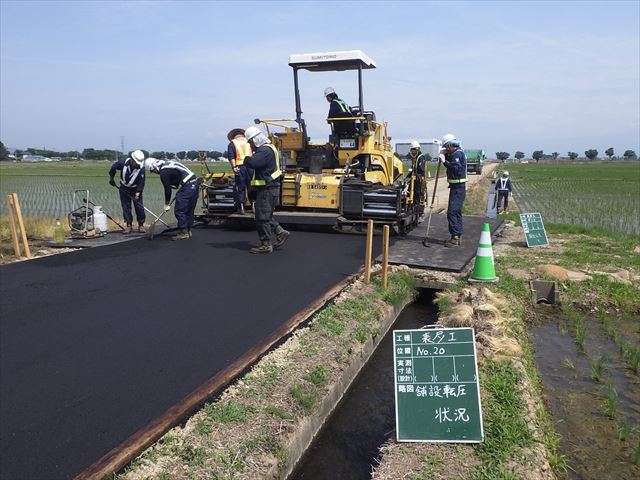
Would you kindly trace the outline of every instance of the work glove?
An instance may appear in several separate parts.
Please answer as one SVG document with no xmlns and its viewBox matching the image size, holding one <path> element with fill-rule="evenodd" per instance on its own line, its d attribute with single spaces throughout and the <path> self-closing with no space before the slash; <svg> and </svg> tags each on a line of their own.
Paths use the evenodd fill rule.
<svg viewBox="0 0 640 480">
<path fill-rule="evenodd" d="M 137 192 L 135 193 L 135 197 L 138 201 L 139 200 L 141 196 L 141 192 Z"/>
<path fill-rule="evenodd" d="M 445 155 L 441 153 L 438 158 L 440 162 L 445 163 Z"/>
<path fill-rule="evenodd" d="M 114 178 L 110 178 L 109 183 L 109 185 L 114 186 L 116 186 L 116 182 L 115 182 Z"/>
<path fill-rule="evenodd" d="M 164 211 L 166 212 L 170 210 L 171 206 L 167 204 L 165 205 L 164 206 Z"/>
</svg>

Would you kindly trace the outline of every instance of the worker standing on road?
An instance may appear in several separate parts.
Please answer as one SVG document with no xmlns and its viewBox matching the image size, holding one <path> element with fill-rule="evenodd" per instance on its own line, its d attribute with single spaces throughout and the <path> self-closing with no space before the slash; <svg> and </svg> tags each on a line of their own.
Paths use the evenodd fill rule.
<svg viewBox="0 0 640 480">
<path fill-rule="evenodd" d="M 173 240 L 181 240 L 190 238 L 192 234 L 191 230 L 194 222 L 194 213 L 199 195 L 202 178 L 196 176 L 192 171 L 180 163 L 173 161 L 153 160 L 148 163 L 149 171 L 159 175 L 164 188 L 165 198 L 164 210 L 169 212 L 171 201 L 171 189 L 177 189 L 175 196 L 175 207 L 174 212 L 178 223 L 179 233 L 173 237 Z"/>
<path fill-rule="evenodd" d="M 446 134 L 442 140 L 443 149 L 441 150 L 440 159 L 446 167 L 447 173 L 447 179 L 449 186 L 449 196 L 447 213 L 448 225 L 451 238 L 445 242 L 445 247 L 457 247 L 461 245 L 461 238 L 463 234 L 463 224 L 462 211 L 463 205 L 466 195 L 467 167 L 465 154 L 460 147 L 460 143 L 453 134 Z"/>
<path fill-rule="evenodd" d="M 418 206 L 419 215 L 423 217 L 427 194 L 426 187 L 426 178 L 425 174 L 426 168 L 426 159 L 425 155 L 421 153 L 420 143 L 417 141 L 412 141 L 409 153 L 412 161 L 412 169 L 415 173 L 414 186 L 414 195 L 413 200 L 414 204 Z"/>
<path fill-rule="evenodd" d="M 512 186 L 508 171 L 504 171 L 501 178 L 496 181 L 495 188 L 498 196 L 497 201 L 497 213 L 500 213 L 501 204 L 503 204 L 503 213 L 508 213 L 508 202 L 509 196 L 512 192 Z"/>
<path fill-rule="evenodd" d="M 113 163 L 109 172 L 109 184 L 116 187 L 115 177 L 116 171 L 120 170 L 120 178 L 119 195 L 126 227 L 123 233 L 128 234 L 132 233 L 133 218 L 131 208 L 131 203 L 133 202 L 134 207 L 138 224 L 138 233 L 145 233 L 144 224 L 146 217 L 145 211 L 143 205 L 143 192 L 145 184 L 145 175 L 144 164 L 145 158 L 144 153 L 140 150 L 134 150 L 127 159 L 122 159 Z"/>
<path fill-rule="evenodd" d="M 244 214 L 244 205 L 247 199 L 246 194 L 247 188 L 249 187 L 253 172 L 244 165 L 244 158 L 252 155 L 252 150 L 245 137 L 245 130 L 238 128 L 231 130 L 227 136 L 230 142 L 227 148 L 227 157 L 234 173 L 234 201 L 237 213 Z"/>
<path fill-rule="evenodd" d="M 270 253 L 275 249 L 279 249 L 284 245 L 290 234 L 287 230 L 283 229 L 273 216 L 274 209 L 279 204 L 281 175 L 279 152 L 264 133 L 256 127 L 252 126 L 245 130 L 245 137 L 249 142 L 254 153 L 249 157 L 245 157 L 244 162 L 247 167 L 253 169 L 253 177 L 251 181 L 252 188 L 255 192 L 255 218 L 257 232 L 261 243 L 259 247 L 250 248 L 250 254 Z M 271 242 L 275 235 L 275 243 Z"/>
<path fill-rule="evenodd" d="M 327 119 L 338 118 L 352 117 L 353 115 L 350 108 L 347 103 L 340 99 L 332 87 L 327 87 L 324 91 L 325 98 L 330 103 L 330 107 Z M 333 129 L 336 134 L 341 134 L 355 132 L 355 121 L 337 121 L 333 122 L 329 122 L 333 125 Z"/>
</svg>

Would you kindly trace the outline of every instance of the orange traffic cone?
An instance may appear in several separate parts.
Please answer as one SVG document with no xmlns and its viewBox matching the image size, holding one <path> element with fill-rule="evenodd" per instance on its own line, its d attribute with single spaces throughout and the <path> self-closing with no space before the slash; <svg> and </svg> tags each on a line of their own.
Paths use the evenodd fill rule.
<svg viewBox="0 0 640 480">
<path fill-rule="evenodd" d="M 489 282 L 493 283 L 498 282 L 499 278 L 496 276 L 491 239 L 490 227 L 488 223 L 484 223 L 476 256 L 473 272 L 468 280 L 473 283 L 478 282 Z"/>
</svg>

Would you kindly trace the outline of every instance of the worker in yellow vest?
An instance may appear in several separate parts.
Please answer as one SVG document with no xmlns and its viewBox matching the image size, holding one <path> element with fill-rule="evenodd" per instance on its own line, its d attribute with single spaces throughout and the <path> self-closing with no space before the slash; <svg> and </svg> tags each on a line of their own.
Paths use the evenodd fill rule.
<svg viewBox="0 0 640 480">
<path fill-rule="evenodd" d="M 227 136 L 230 142 L 227 149 L 227 157 L 231 165 L 234 175 L 234 201 L 237 213 L 244 214 L 244 206 L 247 200 L 246 195 L 247 188 L 249 187 L 253 172 L 244 165 L 244 158 L 252 155 L 252 149 L 245 137 L 245 130 L 240 128 L 235 128 L 230 131 Z"/>
</svg>

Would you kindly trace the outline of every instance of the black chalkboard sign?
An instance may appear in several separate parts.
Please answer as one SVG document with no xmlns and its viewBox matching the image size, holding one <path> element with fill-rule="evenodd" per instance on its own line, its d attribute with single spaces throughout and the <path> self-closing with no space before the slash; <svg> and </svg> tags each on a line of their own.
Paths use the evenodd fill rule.
<svg viewBox="0 0 640 480">
<path fill-rule="evenodd" d="M 548 240 L 540 212 L 539 213 L 520 213 L 520 218 L 526 241 L 528 247 L 533 247 L 548 246 Z"/>
<path fill-rule="evenodd" d="M 470 328 L 451 328 L 445 329 L 395 330 L 394 336 L 395 393 L 396 401 L 396 429 L 398 441 L 461 442 L 481 442 L 483 438 L 483 429 L 477 369 L 474 330 Z"/>
</svg>

